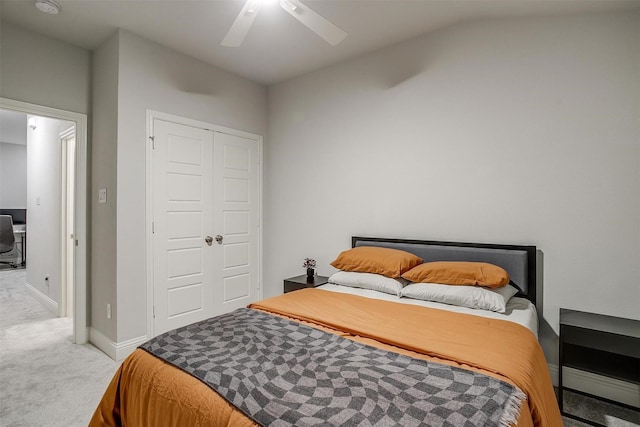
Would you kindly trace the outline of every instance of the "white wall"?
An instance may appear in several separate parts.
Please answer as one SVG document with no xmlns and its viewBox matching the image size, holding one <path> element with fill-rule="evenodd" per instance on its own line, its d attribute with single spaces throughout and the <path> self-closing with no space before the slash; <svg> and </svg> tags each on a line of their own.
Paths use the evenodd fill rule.
<svg viewBox="0 0 640 427">
<path fill-rule="evenodd" d="M 29 129 L 27 135 L 27 243 L 26 247 L 28 263 L 26 278 L 27 283 L 57 303 L 60 303 L 59 286 L 60 263 L 61 187 L 61 149 L 59 134 L 74 125 L 70 122 L 38 117 L 36 130 Z"/>
<path fill-rule="evenodd" d="M 25 145 L 0 142 L 0 208 L 26 209 L 27 201 L 27 146 Z"/>
<path fill-rule="evenodd" d="M 3 21 L 0 26 L 0 97 L 87 114 L 90 106 L 91 86 L 91 55 L 88 51 L 16 26 Z"/>
<path fill-rule="evenodd" d="M 103 168 L 99 179 L 107 188 L 109 203 L 115 203 L 116 217 L 115 229 L 117 249 L 106 255 L 107 262 L 115 257 L 115 281 L 111 281 L 112 273 L 105 281 L 93 274 L 94 287 L 105 287 L 102 295 L 117 295 L 111 320 L 106 319 L 106 303 L 111 302 L 94 293 L 92 325 L 118 343 L 146 336 L 147 300 L 145 244 L 145 178 L 146 110 L 150 109 L 263 135 L 266 131 L 267 114 L 266 110 L 267 88 L 124 31 L 120 30 L 117 35 L 117 138 L 112 138 L 113 119 L 109 116 L 110 128 L 101 130 L 94 128 L 94 163 L 103 161 L 98 155 L 98 144 L 116 144 L 118 153 L 108 153 L 104 162 L 118 161 L 116 167 Z M 94 75 L 94 88 L 98 88 L 108 78 L 112 82 L 104 87 L 112 87 L 114 77 L 99 73 L 97 69 Z M 113 232 L 113 224 L 109 218 L 99 218 L 95 216 L 93 229 L 106 225 L 108 232 Z M 113 113 L 113 99 L 109 99 L 108 112 L 94 110 L 94 123 Z M 100 210 L 94 193 L 93 212 Z M 101 261 L 94 255 L 94 263 Z M 94 248 L 99 244 L 94 238 Z M 115 336 L 108 332 L 115 329 Z M 102 132 L 110 133 L 107 138 Z"/>
<path fill-rule="evenodd" d="M 327 275 L 333 271 L 329 264 L 340 251 L 349 247 L 352 235 L 537 245 L 544 255 L 544 319 L 557 332 L 559 307 L 565 307 L 638 319 L 640 255 L 640 15 L 636 13 L 484 21 L 457 25 L 269 88 L 269 142 L 266 146 L 265 233 L 265 297 L 282 292 L 282 278 L 302 273 L 302 259 L 313 256 L 319 263 L 319 273 Z M 548 355 L 556 346 L 547 343 Z"/>
</svg>

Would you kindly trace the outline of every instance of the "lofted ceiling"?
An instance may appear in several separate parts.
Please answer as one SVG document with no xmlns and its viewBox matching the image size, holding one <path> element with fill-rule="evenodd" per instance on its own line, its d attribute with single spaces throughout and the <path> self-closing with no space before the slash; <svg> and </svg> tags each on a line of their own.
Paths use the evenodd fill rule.
<svg viewBox="0 0 640 427">
<path fill-rule="evenodd" d="M 259 83 L 267 85 L 278 83 L 302 74 L 458 23 L 472 20 L 527 16 L 549 16 L 561 14 L 590 13 L 609 11 L 631 11 L 640 9 L 640 0 L 301 0 L 307 5 L 348 33 L 347 39 L 336 46 L 331 46 L 280 8 L 277 0 L 266 0 L 242 45 L 234 48 L 221 46 L 220 42 L 244 5 L 245 0 L 56 0 L 62 11 L 57 15 L 47 15 L 37 10 L 33 0 L 0 0 L 0 14 L 2 20 L 89 50 L 95 49 L 118 28 L 123 29 Z"/>
</svg>

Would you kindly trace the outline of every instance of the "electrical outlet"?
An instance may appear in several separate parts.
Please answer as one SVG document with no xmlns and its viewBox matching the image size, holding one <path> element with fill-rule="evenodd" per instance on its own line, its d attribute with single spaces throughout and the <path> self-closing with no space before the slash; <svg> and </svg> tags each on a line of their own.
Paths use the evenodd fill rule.
<svg viewBox="0 0 640 427">
<path fill-rule="evenodd" d="M 112 315 L 111 303 L 107 303 L 107 319 L 111 319 Z"/>
</svg>

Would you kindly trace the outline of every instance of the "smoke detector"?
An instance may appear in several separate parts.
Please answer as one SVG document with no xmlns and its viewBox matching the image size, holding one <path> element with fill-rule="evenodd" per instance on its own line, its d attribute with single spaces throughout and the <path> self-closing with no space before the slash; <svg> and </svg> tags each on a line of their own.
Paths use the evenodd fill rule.
<svg viewBox="0 0 640 427">
<path fill-rule="evenodd" d="M 36 8 L 41 11 L 45 13 L 54 15 L 59 13 L 60 9 L 60 6 L 53 0 L 36 0 L 35 3 Z"/>
</svg>

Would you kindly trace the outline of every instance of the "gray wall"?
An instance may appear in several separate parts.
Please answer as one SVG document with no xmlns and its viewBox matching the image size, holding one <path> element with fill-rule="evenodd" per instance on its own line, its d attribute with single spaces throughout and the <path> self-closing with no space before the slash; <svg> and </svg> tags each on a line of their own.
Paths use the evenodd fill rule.
<svg viewBox="0 0 640 427">
<path fill-rule="evenodd" d="M 116 199 L 117 175 L 116 170 L 117 154 L 119 38 L 116 32 L 93 53 L 93 119 L 91 123 L 92 131 L 92 151 L 91 164 L 92 176 L 90 188 L 91 220 L 91 305 L 90 326 L 116 342 L 117 310 L 113 309 L 111 321 L 106 316 L 108 303 L 115 307 L 116 297 Z M 107 189 L 107 203 L 98 205 L 98 191 L 101 187 Z"/>
<path fill-rule="evenodd" d="M 537 245 L 544 255 L 544 319 L 558 332 L 558 308 L 565 307 L 638 319 L 640 260 L 640 35 L 640 15 L 636 13 L 483 21 L 458 25 L 269 88 L 269 142 L 266 146 L 265 233 L 265 297 L 282 292 L 282 278 L 302 273 L 300 266 L 305 256 L 317 259 L 321 275 L 334 272 L 329 263 L 350 244 L 350 235 L 360 235 Z M 546 344 L 548 355 L 556 347 Z"/>
<path fill-rule="evenodd" d="M 91 52 L 29 31 L 3 21 L 0 26 L 0 96 L 6 98 L 86 114 L 90 112 L 91 80 Z"/>
<path fill-rule="evenodd" d="M 94 197 L 91 209 L 96 212 L 106 206 L 97 204 L 95 195 L 100 185 L 106 185 L 110 207 L 106 207 L 105 215 L 94 215 L 93 265 L 105 261 L 111 270 L 107 275 L 93 273 L 92 280 L 94 290 L 100 289 L 99 294 L 93 293 L 92 326 L 118 343 L 142 337 L 146 334 L 147 295 L 145 247 L 145 180 L 146 110 L 150 109 L 262 135 L 266 134 L 267 112 L 267 91 L 264 87 L 124 31 L 120 30 L 116 36 L 117 40 L 111 39 L 96 52 L 96 61 L 106 61 L 102 64 L 110 70 L 117 59 L 117 77 L 106 71 L 100 71 L 95 63 L 94 84 L 95 95 L 94 130 Z M 116 233 L 116 248 L 111 247 L 112 240 L 105 248 L 99 248 L 98 233 L 106 235 Z M 106 100 L 98 99 L 98 92 L 113 90 L 117 84 L 117 97 L 111 96 Z M 117 164 L 97 170 L 95 163 L 104 161 L 97 155 L 104 152 L 106 163 L 115 162 Z M 106 319 L 106 303 L 112 303 L 114 314 L 111 320 Z M 117 101 L 117 120 L 112 116 Z M 117 135 L 114 140 L 114 123 L 117 127 Z M 98 130 L 98 123 L 105 125 Z"/>
</svg>

